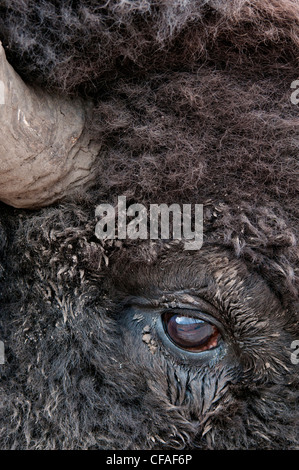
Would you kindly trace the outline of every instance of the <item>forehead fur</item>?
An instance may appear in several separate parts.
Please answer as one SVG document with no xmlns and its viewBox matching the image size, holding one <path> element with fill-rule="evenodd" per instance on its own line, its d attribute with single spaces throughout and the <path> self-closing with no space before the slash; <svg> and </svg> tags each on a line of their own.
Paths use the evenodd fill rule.
<svg viewBox="0 0 299 470">
<path fill-rule="evenodd" d="M 101 141 L 103 150 L 99 156 L 97 181 L 87 200 L 95 205 L 101 202 L 115 203 L 118 195 L 127 195 L 128 202 L 153 203 L 202 203 L 205 207 L 205 242 L 212 241 L 233 248 L 236 254 L 245 258 L 259 270 L 263 269 L 285 291 L 297 292 L 298 278 L 298 254 L 297 249 L 299 208 L 298 199 L 298 107 L 291 102 L 291 84 L 298 74 L 298 2 L 294 0 L 234 0 L 230 2 L 219 0 L 132 1 L 114 0 L 103 2 L 88 0 L 69 2 L 46 0 L 40 2 L 14 0 L 1 2 L 0 38 L 6 47 L 8 58 L 25 79 L 60 92 L 91 97 L 94 102 L 94 114 L 88 125 L 95 138 Z"/>
</svg>

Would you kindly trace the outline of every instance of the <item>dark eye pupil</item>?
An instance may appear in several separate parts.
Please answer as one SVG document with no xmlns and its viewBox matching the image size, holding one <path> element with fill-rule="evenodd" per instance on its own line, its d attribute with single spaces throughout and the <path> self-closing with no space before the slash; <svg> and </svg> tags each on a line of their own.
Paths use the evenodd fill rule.
<svg viewBox="0 0 299 470">
<path fill-rule="evenodd" d="M 171 340 L 174 343 L 179 347 L 186 350 L 194 352 L 200 352 L 218 347 L 218 342 L 220 335 L 219 331 L 217 327 L 203 320 L 186 316 L 180 316 L 180 315 L 167 312 L 163 314 L 162 318 L 165 332 Z"/>
</svg>

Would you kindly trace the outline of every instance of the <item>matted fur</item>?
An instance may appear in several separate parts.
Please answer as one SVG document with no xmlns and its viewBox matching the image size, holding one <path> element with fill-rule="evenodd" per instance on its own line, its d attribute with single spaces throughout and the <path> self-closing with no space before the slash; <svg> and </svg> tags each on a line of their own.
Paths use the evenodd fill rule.
<svg viewBox="0 0 299 470">
<path fill-rule="evenodd" d="M 1 206 L 0 257 L 1 338 L 5 341 L 7 355 L 1 382 L 1 448 L 57 449 L 84 448 L 121 449 L 182 448 L 298 448 L 298 366 L 290 364 L 290 343 L 299 337 L 297 305 L 298 299 L 298 107 L 291 103 L 291 82 L 297 78 L 299 41 L 299 5 L 297 1 L 146 0 L 126 1 L 33 1 L 17 0 L 0 2 L 0 34 L 9 60 L 26 81 L 58 93 L 80 94 L 94 99 L 94 114 L 89 126 L 94 136 L 104 144 L 98 160 L 98 180 L 90 192 L 38 212 L 20 211 Z M 230 266 L 257 300 L 249 309 L 244 292 L 234 304 L 239 314 L 234 327 L 240 353 L 238 366 L 198 370 L 182 368 L 162 352 L 153 357 L 125 335 L 119 311 L 119 292 L 147 289 L 156 278 L 158 288 L 170 282 L 187 287 L 193 282 L 184 266 L 194 272 L 197 257 L 210 273 L 221 259 L 228 257 Z M 202 253 L 185 253 L 180 244 L 157 242 L 100 243 L 95 236 L 94 207 L 101 202 L 116 204 L 118 195 L 126 195 L 129 203 L 204 203 L 204 243 Z M 201 394 L 202 384 L 210 391 L 210 397 Z"/>
</svg>

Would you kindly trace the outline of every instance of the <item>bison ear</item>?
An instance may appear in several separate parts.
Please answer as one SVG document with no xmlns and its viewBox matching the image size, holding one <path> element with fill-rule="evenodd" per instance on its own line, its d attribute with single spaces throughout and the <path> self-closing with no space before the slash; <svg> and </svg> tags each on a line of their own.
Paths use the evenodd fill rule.
<svg viewBox="0 0 299 470">
<path fill-rule="evenodd" d="M 89 186 L 95 178 L 95 161 L 101 147 L 100 143 L 91 140 L 85 126 L 88 117 L 91 111 L 91 104 L 78 99 L 73 99 L 50 95 L 44 91 L 26 85 L 7 61 L 4 50 L 0 41 L 0 124 L 1 128 L 0 141 L 0 200 L 17 208 L 38 208 L 58 201 L 82 188 Z"/>
</svg>

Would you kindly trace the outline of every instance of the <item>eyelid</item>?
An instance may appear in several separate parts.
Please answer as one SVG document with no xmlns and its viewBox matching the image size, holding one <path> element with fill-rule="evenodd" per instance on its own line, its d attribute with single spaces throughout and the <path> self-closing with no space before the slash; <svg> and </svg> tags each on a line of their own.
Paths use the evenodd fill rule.
<svg viewBox="0 0 299 470">
<path fill-rule="evenodd" d="M 131 297 L 126 299 L 125 306 L 130 306 L 134 307 L 141 308 L 148 311 L 152 310 L 157 312 L 161 312 L 168 309 L 184 309 L 194 311 L 198 311 L 209 314 L 214 317 L 219 318 L 219 312 L 212 304 L 201 297 L 196 296 L 185 292 L 183 293 L 177 292 L 170 295 L 164 294 L 159 297 L 155 299 L 151 298 L 149 299 L 145 297 Z"/>
<path fill-rule="evenodd" d="M 210 314 L 212 316 L 216 316 L 216 318 L 219 314 L 216 308 L 209 303 L 205 300 L 201 298 L 198 298 L 192 297 L 192 303 L 190 302 L 183 302 L 179 300 L 179 301 L 175 302 L 175 306 L 173 308 L 172 303 L 171 301 L 168 307 L 166 303 L 167 308 L 174 310 L 176 309 L 199 312 Z M 164 310 L 165 308 L 165 303 L 164 305 Z"/>
</svg>

